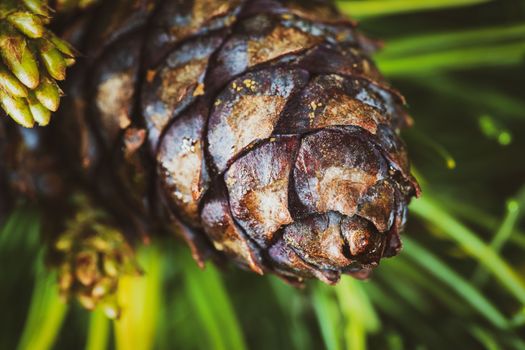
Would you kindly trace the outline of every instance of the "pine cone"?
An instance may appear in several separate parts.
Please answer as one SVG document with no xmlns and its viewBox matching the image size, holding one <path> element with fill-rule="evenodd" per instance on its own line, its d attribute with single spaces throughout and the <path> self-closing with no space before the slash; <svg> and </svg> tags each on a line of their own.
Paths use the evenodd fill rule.
<svg viewBox="0 0 525 350">
<path fill-rule="evenodd" d="M 356 31 L 355 24 L 343 17 L 327 1 L 213 0 L 170 0 L 157 3 L 152 0 L 104 1 L 90 16 L 79 21 L 69 33 L 73 43 L 88 57 L 77 66 L 68 86 L 61 117 L 49 130 L 48 140 L 55 141 L 52 153 L 74 184 L 63 188 L 83 187 L 82 191 L 98 198 L 126 229 L 144 240 L 144 232 L 158 232 L 158 224 L 175 228 L 184 236 L 200 264 L 205 258 L 218 255 L 260 274 L 271 272 L 297 285 L 309 277 L 335 284 L 343 272 L 363 279 L 383 257 L 396 255 L 401 247 L 399 235 L 405 224 L 408 201 L 420 191 L 410 172 L 409 161 L 398 130 L 410 123 L 401 95 L 389 87 L 369 56 L 375 45 Z"/>
<path fill-rule="evenodd" d="M 126 275 L 138 275 L 142 273 L 135 259 L 134 253 L 121 232 L 109 223 L 103 212 L 93 210 L 83 197 L 77 197 L 78 208 L 74 218 L 67 223 L 67 230 L 57 237 L 49 253 L 49 260 L 57 267 L 59 275 L 58 283 L 61 296 L 65 298 L 75 297 L 86 309 L 92 310 L 100 306 L 109 318 L 118 318 L 120 310 L 116 296 L 120 278 Z"/>
<path fill-rule="evenodd" d="M 92 65 L 88 71 L 91 100 L 86 101 L 109 148 L 134 125 L 144 124 L 147 131 L 147 146 L 156 161 L 159 193 L 171 216 L 182 222 L 183 231 L 196 256 L 205 256 L 203 240 L 233 261 L 258 273 L 273 272 L 292 282 L 314 277 L 334 284 L 343 272 L 364 278 L 382 257 L 396 255 L 401 247 L 399 236 L 405 223 L 408 202 L 419 190 L 411 175 L 404 145 L 398 135 L 399 129 L 409 123 L 400 94 L 389 87 L 368 55 L 374 45 L 356 31 L 355 26 L 325 1 L 276 1 L 176 0 L 164 2 L 152 12 L 152 6 L 143 5 L 144 20 L 136 21 L 138 10 L 127 16 L 118 15 L 119 25 L 114 21 L 91 40 Z M 139 106 L 141 116 L 133 118 L 134 106 Z M 106 8 L 101 13 L 120 12 Z M 116 142 L 126 149 L 127 141 Z"/>
<path fill-rule="evenodd" d="M 52 113 L 58 109 L 60 98 L 62 93 L 56 82 L 66 78 L 66 68 L 75 62 L 73 49 L 64 41 L 45 28 L 50 20 L 50 11 L 44 0 L 3 0 L 0 6 L 0 55 L 2 59 L 0 63 L 0 105 L 16 122 L 25 127 L 32 127 L 35 122 L 40 125 L 48 125 Z"/>
</svg>

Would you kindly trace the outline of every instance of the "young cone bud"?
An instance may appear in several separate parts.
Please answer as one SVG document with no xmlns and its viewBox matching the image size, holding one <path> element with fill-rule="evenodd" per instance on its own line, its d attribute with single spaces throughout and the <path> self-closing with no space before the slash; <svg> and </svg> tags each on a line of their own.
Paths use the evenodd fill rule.
<svg viewBox="0 0 525 350">
<path fill-rule="evenodd" d="M 45 126 L 49 124 L 51 116 L 51 111 L 40 103 L 32 91 L 27 100 L 34 120 L 41 126 Z"/>
<path fill-rule="evenodd" d="M 0 66 L 0 88 L 4 90 L 9 94 L 14 97 L 28 97 L 28 91 L 26 87 L 12 74 L 8 71 Z"/>
<path fill-rule="evenodd" d="M 109 314 L 116 318 L 119 314 L 115 296 L 118 288 L 120 278 L 125 275 L 136 275 L 142 273 L 136 262 L 133 251 L 120 232 L 114 227 L 108 224 L 106 218 L 102 213 L 93 211 L 84 197 L 77 197 L 78 211 L 75 218 L 68 223 L 68 228 L 56 240 L 50 255 L 56 263 L 59 274 L 59 285 L 61 294 L 65 297 L 74 297 L 86 308 L 92 310 L 98 306 L 114 311 Z"/>
<path fill-rule="evenodd" d="M 7 17 L 8 22 L 9 22 L 16 28 L 28 37 L 34 39 L 42 37 L 45 33 L 45 29 L 41 19 L 36 15 L 31 13 L 19 11 L 11 14 Z"/>
<path fill-rule="evenodd" d="M 51 113 L 58 109 L 60 94 L 60 90 L 55 82 L 66 79 L 66 68 L 75 63 L 75 51 L 65 42 L 49 31 L 45 26 L 49 21 L 49 9 L 46 1 L 38 0 L 27 0 L 21 1 L 8 0 L 0 6 L 0 55 L 6 69 L 0 63 L 0 88 L 14 100 L 18 98 L 29 99 L 29 91 L 35 92 L 37 100 L 41 103 L 35 103 L 35 99 L 27 100 L 23 103 L 9 103 L 10 111 L 5 110 L 16 122 L 25 121 L 22 125 L 28 127 L 32 125 L 27 119 L 19 119 L 23 115 L 27 116 L 27 111 L 24 106 L 28 106 L 38 124 L 42 126 L 49 124 Z M 13 109 L 18 106 L 24 109 L 17 112 Z"/>
<path fill-rule="evenodd" d="M 32 12 L 38 15 L 46 17 L 49 16 L 50 12 L 49 8 L 44 0 L 22 0 L 23 4 Z"/>
<path fill-rule="evenodd" d="M 0 103 L 2 107 L 6 112 L 10 116 L 18 123 L 23 126 L 28 128 L 33 127 L 34 123 L 33 116 L 29 107 L 26 100 L 22 98 L 13 97 L 8 94 L 4 92 L 0 91 Z"/>
<path fill-rule="evenodd" d="M 49 42 L 45 41 L 41 41 L 39 49 L 41 59 L 51 77 L 57 80 L 64 80 L 66 76 L 66 72 L 67 64 L 64 57 L 62 53 Z"/>
<path fill-rule="evenodd" d="M 49 78 L 44 77 L 35 92 L 36 97 L 41 104 L 51 111 L 56 111 L 59 107 L 61 91 L 57 84 Z"/>
<path fill-rule="evenodd" d="M 31 89 L 35 89 L 39 83 L 39 78 L 40 74 L 35 57 L 29 48 L 26 40 L 20 35 L 15 34 L 9 35 L 4 35 L 0 34 L 0 51 L 4 62 L 13 74 L 26 86 Z"/>
</svg>

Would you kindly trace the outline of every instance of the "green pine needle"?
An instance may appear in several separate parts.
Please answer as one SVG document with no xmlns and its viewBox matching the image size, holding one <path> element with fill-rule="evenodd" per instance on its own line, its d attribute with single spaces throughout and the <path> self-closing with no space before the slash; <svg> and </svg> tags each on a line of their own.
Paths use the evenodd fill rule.
<svg viewBox="0 0 525 350">
<path fill-rule="evenodd" d="M 521 276 L 489 246 L 479 239 L 477 235 L 470 230 L 441 208 L 436 202 L 431 199 L 428 193 L 422 198 L 413 202 L 410 207 L 413 213 L 430 223 L 442 229 L 447 235 L 488 270 L 516 299 L 525 304 L 525 282 Z"/>
<path fill-rule="evenodd" d="M 442 9 L 475 5 L 487 2 L 492 0 L 427 0 L 423 1 L 417 0 L 379 0 L 359 1 L 337 0 L 337 4 L 342 11 L 349 15 L 357 18 L 368 17 L 375 17 L 396 14 L 424 11 L 438 10 Z"/>
<path fill-rule="evenodd" d="M 500 313 L 498 309 L 491 304 L 476 288 L 442 262 L 435 256 L 413 240 L 406 237 L 404 239 L 405 253 L 415 263 L 420 265 L 443 282 L 456 291 L 459 295 L 463 297 L 464 301 L 472 305 L 478 312 L 484 316 L 497 327 L 504 329 L 509 326 L 508 320 Z"/>
<path fill-rule="evenodd" d="M 108 344 L 111 326 L 111 322 L 106 315 L 103 310 L 97 310 L 92 312 L 90 319 L 87 340 L 86 346 L 85 350 L 102 350 L 108 348 Z"/>
<path fill-rule="evenodd" d="M 318 287 L 313 290 L 312 299 L 313 306 L 315 311 L 323 339 L 328 350 L 340 350 L 344 349 L 342 341 L 344 337 L 342 333 L 341 322 L 341 316 L 338 307 L 338 305 L 332 292 L 324 286 L 319 285 Z"/>
<path fill-rule="evenodd" d="M 227 292 L 219 275 L 214 266 L 210 265 L 203 271 L 198 269 L 194 261 L 189 261 L 186 266 L 184 273 L 184 277 L 187 295 L 187 299 L 192 303 L 196 314 L 203 326 L 203 330 L 209 341 L 209 346 L 219 350 L 238 350 L 247 349 L 241 328 Z"/>
<path fill-rule="evenodd" d="M 480 47 L 471 47 L 445 50 L 436 52 L 409 55 L 396 58 L 383 57 L 381 53 L 376 56 L 376 59 L 380 68 L 384 74 L 390 77 L 404 77 L 428 75 L 454 70 L 469 69 L 473 69 L 485 67 L 502 67 L 510 65 L 517 65 L 523 62 L 525 51 L 525 42 L 518 42 L 518 43 L 487 45 Z"/>
<path fill-rule="evenodd" d="M 68 309 L 67 303 L 60 298 L 56 284 L 57 278 L 56 274 L 46 270 L 44 266 L 40 266 L 37 273 L 35 286 L 33 290 L 33 294 L 26 323 L 17 348 L 19 350 L 47 350 L 51 348 L 59 334 Z M 39 262 L 43 260 L 41 255 Z"/>
<path fill-rule="evenodd" d="M 516 25 L 483 27 L 479 28 L 454 31 L 450 32 L 423 34 L 419 34 L 407 37 L 389 41 L 380 54 L 382 58 L 386 58 L 403 57 L 425 52 L 439 51 L 448 50 L 452 48 L 477 47 L 487 45 L 514 41 L 517 42 L 525 43 L 525 25 L 521 24 Z"/>
</svg>

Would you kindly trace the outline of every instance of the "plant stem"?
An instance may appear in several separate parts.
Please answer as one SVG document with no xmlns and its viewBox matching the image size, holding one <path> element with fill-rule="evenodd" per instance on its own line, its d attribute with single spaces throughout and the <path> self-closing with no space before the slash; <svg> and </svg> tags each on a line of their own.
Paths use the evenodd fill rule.
<svg viewBox="0 0 525 350">
<path fill-rule="evenodd" d="M 68 308 L 67 304 L 59 297 L 58 290 L 56 283 L 56 275 L 45 270 L 44 264 L 38 264 L 41 265 L 38 269 L 36 277 L 36 281 L 32 296 L 28 315 L 24 330 L 18 345 L 18 350 L 46 350 L 52 347 L 60 330 Z"/>
<path fill-rule="evenodd" d="M 161 306 L 162 286 L 162 261 L 161 254 L 155 246 L 149 246 L 143 248 L 136 254 L 140 265 L 145 271 L 144 276 L 124 276 L 119 283 L 118 298 L 119 304 L 122 308 L 122 317 L 114 322 L 117 350 L 126 350 L 130 349 L 139 350 L 148 350 L 154 348 L 157 322 Z"/>
</svg>

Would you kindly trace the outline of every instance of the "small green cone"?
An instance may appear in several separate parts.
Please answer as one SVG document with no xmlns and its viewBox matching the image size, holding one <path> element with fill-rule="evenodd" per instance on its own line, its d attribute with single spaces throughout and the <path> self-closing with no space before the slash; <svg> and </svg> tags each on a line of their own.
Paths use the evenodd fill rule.
<svg viewBox="0 0 525 350">
<path fill-rule="evenodd" d="M 66 42 L 47 29 L 46 25 L 50 22 L 50 16 L 51 11 L 45 0 L 0 0 L 0 88 L 4 94 L 2 107 L 16 122 L 28 128 L 36 123 L 41 126 L 49 124 L 52 112 L 57 111 L 62 93 L 56 82 L 66 79 L 66 69 L 75 63 L 76 51 Z M 65 2 L 76 7 L 92 2 L 74 0 Z M 23 108 L 16 112 L 17 107 Z"/>
<path fill-rule="evenodd" d="M 101 307 L 109 318 L 117 318 L 120 314 L 120 309 L 116 297 L 120 279 L 125 276 L 136 276 L 142 273 L 135 259 L 135 255 L 133 250 L 119 230 L 110 224 L 104 214 L 91 208 L 87 200 L 83 197 L 78 197 L 76 203 L 78 210 L 76 216 L 67 223 L 67 229 L 56 239 L 50 252 L 60 275 L 58 282 L 61 294 L 65 298 L 74 297 L 84 307 L 90 310 Z"/>
</svg>

